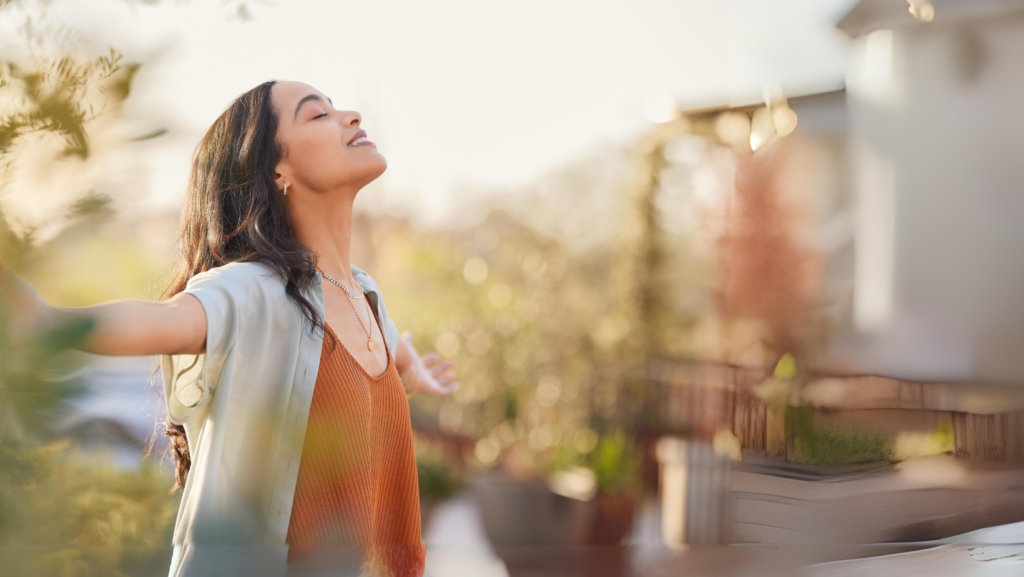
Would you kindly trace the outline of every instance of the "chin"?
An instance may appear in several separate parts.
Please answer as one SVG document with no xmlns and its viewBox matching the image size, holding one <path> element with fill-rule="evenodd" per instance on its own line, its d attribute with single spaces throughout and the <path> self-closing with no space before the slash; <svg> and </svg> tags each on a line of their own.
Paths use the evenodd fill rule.
<svg viewBox="0 0 1024 577">
<path fill-rule="evenodd" d="M 387 162 L 383 155 L 378 154 L 379 160 L 370 171 L 373 175 L 374 179 L 378 177 L 383 174 L 386 170 L 387 166 Z"/>
<path fill-rule="evenodd" d="M 379 161 L 367 166 L 362 170 L 360 172 L 360 176 L 357 180 L 364 186 L 372 182 L 381 176 L 385 171 L 387 167 L 387 163 L 383 156 L 380 157 Z"/>
</svg>

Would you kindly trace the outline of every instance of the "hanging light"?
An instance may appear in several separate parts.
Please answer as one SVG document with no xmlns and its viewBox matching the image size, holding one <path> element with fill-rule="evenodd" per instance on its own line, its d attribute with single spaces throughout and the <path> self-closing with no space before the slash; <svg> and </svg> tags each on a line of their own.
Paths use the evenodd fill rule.
<svg viewBox="0 0 1024 577">
<path fill-rule="evenodd" d="M 792 133 L 796 128 L 798 120 L 795 112 L 789 107 L 786 102 L 778 106 L 772 107 L 771 111 L 773 124 L 777 134 L 780 137 L 784 137 Z"/>
<path fill-rule="evenodd" d="M 923 22 L 932 22 L 935 14 L 933 5 L 927 0 L 908 0 L 909 7 L 908 11 L 917 19 Z"/>
<path fill-rule="evenodd" d="M 751 150 L 757 150 L 773 137 L 786 137 L 796 129 L 798 120 L 795 112 L 789 107 L 787 98 L 779 85 L 774 83 L 766 86 L 763 92 L 765 106 L 754 111 L 751 125 L 750 140 Z"/>
<path fill-rule="evenodd" d="M 750 135 L 749 139 L 751 150 L 756 151 L 776 134 L 776 130 L 770 109 L 766 105 L 755 110 L 752 116 Z"/>
</svg>

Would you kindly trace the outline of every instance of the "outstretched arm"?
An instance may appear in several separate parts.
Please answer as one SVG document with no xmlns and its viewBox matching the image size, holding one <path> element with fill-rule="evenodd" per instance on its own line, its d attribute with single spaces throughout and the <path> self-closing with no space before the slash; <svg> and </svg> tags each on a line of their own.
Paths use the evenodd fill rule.
<svg viewBox="0 0 1024 577">
<path fill-rule="evenodd" d="M 14 342 L 24 341 L 51 328 L 87 319 L 93 322 L 93 329 L 78 349 L 92 353 L 110 355 L 197 354 L 205 352 L 207 323 L 204 309 L 196 297 L 186 294 L 179 294 L 165 302 L 152 302 L 137 300 L 120 300 L 87 307 L 54 307 L 47 304 L 33 287 L 8 271 L 0 263 L 0 297 L 10 306 L 12 338 Z"/>
<path fill-rule="evenodd" d="M 452 393 L 460 386 L 454 379 L 452 368 L 455 363 L 451 360 L 442 361 L 440 355 L 433 353 L 420 357 L 412 343 L 412 334 L 407 331 L 400 338 L 395 357 L 396 366 L 407 394 L 411 396 L 417 392 L 437 396 L 444 396 Z"/>
</svg>

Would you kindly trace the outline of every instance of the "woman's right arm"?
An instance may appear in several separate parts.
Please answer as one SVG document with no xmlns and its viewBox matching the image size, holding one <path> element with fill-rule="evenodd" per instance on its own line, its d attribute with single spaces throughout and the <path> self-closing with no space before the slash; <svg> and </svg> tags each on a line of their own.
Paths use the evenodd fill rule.
<svg viewBox="0 0 1024 577">
<path fill-rule="evenodd" d="M 22 340 L 53 327 L 88 319 L 93 322 L 93 329 L 83 343 L 78 346 L 80 350 L 105 355 L 201 354 L 205 352 L 207 324 L 204 308 L 196 297 L 183 292 L 164 302 L 133 300 L 120 300 L 87 307 L 54 307 L 46 304 L 35 289 L 19 278 L 11 274 L 0 265 L 0 294 L 12 308 L 14 314 L 11 322 L 15 340 Z"/>
<path fill-rule="evenodd" d="M 50 307 L 52 322 L 59 324 L 84 318 L 93 320 L 94 328 L 79 349 L 92 353 L 110 355 L 200 354 L 205 352 L 207 325 L 205 311 L 197 298 L 187 293 L 180 293 L 167 301 L 157 302 L 137 300 L 119 300 L 82 308 Z"/>
</svg>

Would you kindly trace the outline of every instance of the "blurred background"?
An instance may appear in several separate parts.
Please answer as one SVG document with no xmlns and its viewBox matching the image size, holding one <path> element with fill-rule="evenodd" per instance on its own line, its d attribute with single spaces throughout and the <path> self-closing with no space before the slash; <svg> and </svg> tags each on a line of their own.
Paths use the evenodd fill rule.
<svg viewBox="0 0 1024 577">
<path fill-rule="evenodd" d="M 1024 268 L 1024 0 L 653 0 L 495 4 L 463 1 L 355 3 L 318 0 L 0 0 L 0 259 L 56 305 L 83 306 L 120 298 L 158 299 L 166 287 L 191 156 L 200 137 L 235 96 L 268 79 L 303 80 L 364 117 L 363 126 L 389 161 L 387 174 L 359 193 L 352 261 L 378 280 L 398 328 L 414 332 L 417 348 L 455 359 L 461 388 L 450 398 L 411 398 L 430 575 L 860 575 L 1016 575 L 1024 566 Z M 67 351 L 88 327 L 72 327 L 23 348 L 0 347 L 0 538 L 1 574 L 154 575 L 166 573 L 179 494 L 169 495 L 173 471 L 154 423 L 164 415 L 155 358 L 104 358 Z"/>
</svg>

